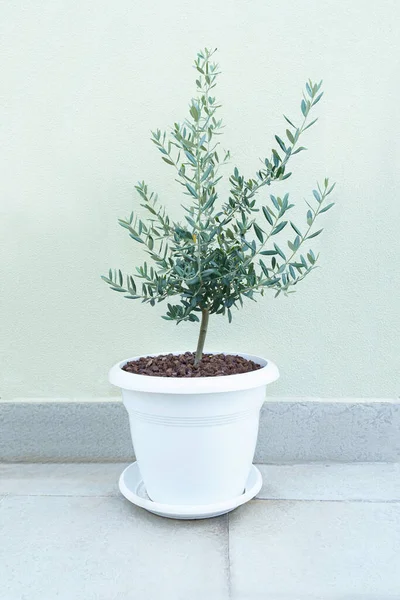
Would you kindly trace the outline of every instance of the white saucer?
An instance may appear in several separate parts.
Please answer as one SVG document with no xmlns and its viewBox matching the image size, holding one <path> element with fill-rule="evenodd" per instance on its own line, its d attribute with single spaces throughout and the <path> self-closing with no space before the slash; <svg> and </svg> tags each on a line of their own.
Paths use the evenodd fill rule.
<svg viewBox="0 0 400 600">
<path fill-rule="evenodd" d="M 176 519 L 202 519 L 219 516 L 231 511 L 250 500 L 260 491 L 262 484 L 262 476 L 258 469 L 252 465 L 246 484 L 245 490 L 243 494 L 224 502 L 206 505 L 174 505 L 158 503 L 150 500 L 146 492 L 137 462 L 134 462 L 125 469 L 121 475 L 119 481 L 119 489 L 126 499 L 138 506 L 145 509 L 150 512 L 160 516 Z"/>
</svg>

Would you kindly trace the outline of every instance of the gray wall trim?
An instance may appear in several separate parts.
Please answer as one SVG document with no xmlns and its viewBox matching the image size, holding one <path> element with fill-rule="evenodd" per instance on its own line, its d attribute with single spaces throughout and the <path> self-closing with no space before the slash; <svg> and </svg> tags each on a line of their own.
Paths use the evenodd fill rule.
<svg viewBox="0 0 400 600">
<path fill-rule="evenodd" d="M 322 461 L 380 461 L 395 462 L 400 460 L 400 403 L 398 399 L 286 399 L 268 399 L 261 412 L 260 429 L 255 461 L 261 463 L 280 463 Z M 27 399 L 0 402 L 0 462 L 36 462 L 130 461 L 134 459 L 127 414 L 121 400 L 113 398 L 97 400 Z"/>
</svg>

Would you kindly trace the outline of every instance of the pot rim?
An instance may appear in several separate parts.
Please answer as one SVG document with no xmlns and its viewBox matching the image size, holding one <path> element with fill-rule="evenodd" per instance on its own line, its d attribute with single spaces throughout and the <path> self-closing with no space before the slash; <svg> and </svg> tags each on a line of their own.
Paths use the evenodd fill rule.
<svg viewBox="0 0 400 600">
<path fill-rule="evenodd" d="M 125 359 L 115 364 L 109 371 L 109 379 L 110 383 L 125 390 L 167 394 L 200 394 L 246 390 L 264 386 L 273 382 L 279 378 L 279 370 L 275 363 L 262 357 L 241 352 L 207 351 L 206 354 L 231 354 L 240 356 L 260 364 L 262 368 L 252 372 L 231 375 L 193 378 L 163 377 L 143 375 L 126 372 L 122 368 L 127 362 L 138 359 L 144 356 L 154 357 L 166 354 L 180 355 L 186 351 L 178 351 L 170 353 L 161 353 L 140 355 Z"/>
</svg>

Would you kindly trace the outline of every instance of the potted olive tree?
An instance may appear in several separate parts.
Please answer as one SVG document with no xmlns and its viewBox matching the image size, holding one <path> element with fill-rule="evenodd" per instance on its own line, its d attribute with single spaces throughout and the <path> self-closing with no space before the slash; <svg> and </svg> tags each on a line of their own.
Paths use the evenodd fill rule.
<svg viewBox="0 0 400 600">
<path fill-rule="evenodd" d="M 157 194 L 141 181 L 136 187 L 146 219 L 132 212 L 129 218 L 118 220 L 134 242 L 144 247 L 152 264 L 146 262 L 136 268 L 136 274 L 124 276 L 120 270 L 110 270 L 104 281 L 125 297 L 154 305 L 165 300 L 168 308 L 163 318 L 178 323 L 185 321 L 200 322 L 196 351 L 165 353 L 169 349 L 159 348 L 162 354 L 129 358 L 117 363 L 110 371 L 110 382 L 122 389 L 123 400 L 128 412 L 137 463 L 128 468 L 121 477 L 120 489 L 129 499 L 156 513 L 183 518 L 202 517 L 227 512 L 255 495 L 261 485 L 261 477 L 252 464 L 257 437 L 260 410 L 265 398 L 266 385 L 279 378 L 278 369 L 270 360 L 242 353 L 204 352 L 209 319 L 219 314 L 231 322 L 234 310 L 240 308 L 246 299 L 255 300 L 258 294 L 286 295 L 316 267 L 318 256 L 309 248 L 309 241 L 323 231 L 314 227 L 320 216 L 334 205 L 327 200 L 334 187 L 326 179 L 312 191 L 303 224 L 295 224 L 290 217 L 292 206 L 288 194 L 272 195 L 260 205 L 255 198 L 260 190 L 290 177 L 289 165 L 297 154 L 306 149 L 300 144 L 303 134 L 317 121 L 309 115 L 322 96 L 321 83 L 307 82 L 301 103 L 301 122 L 286 118 L 287 126 L 284 136 L 275 136 L 277 145 L 253 177 L 245 178 L 236 166 L 229 177 L 230 191 L 227 198 L 219 198 L 218 187 L 222 170 L 231 157 L 229 152 L 221 152 L 218 140 L 222 130 L 218 101 L 213 95 L 220 69 L 212 58 L 215 51 L 204 49 L 195 60 L 197 96 L 190 101 L 189 116 L 181 123 L 176 123 L 168 134 L 157 129 L 151 137 L 162 158 L 171 168 L 183 194 L 183 221 L 171 221 Z"/>
</svg>

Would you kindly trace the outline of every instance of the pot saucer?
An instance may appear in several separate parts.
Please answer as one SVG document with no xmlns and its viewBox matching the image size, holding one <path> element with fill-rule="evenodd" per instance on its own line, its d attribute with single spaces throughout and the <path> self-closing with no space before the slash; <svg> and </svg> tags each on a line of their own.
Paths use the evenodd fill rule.
<svg viewBox="0 0 400 600">
<path fill-rule="evenodd" d="M 252 465 L 243 494 L 226 501 L 213 504 L 203 505 L 173 505 L 154 502 L 147 495 L 137 462 L 134 462 L 125 469 L 121 475 L 119 481 L 119 488 L 124 497 L 134 504 L 146 510 L 159 516 L 176 519 L 204 519 L 221 515 L 231 511 L 252 499 L 260 491 L 262 484 L 262 476 L 258 469 Z"/>
</svg>

